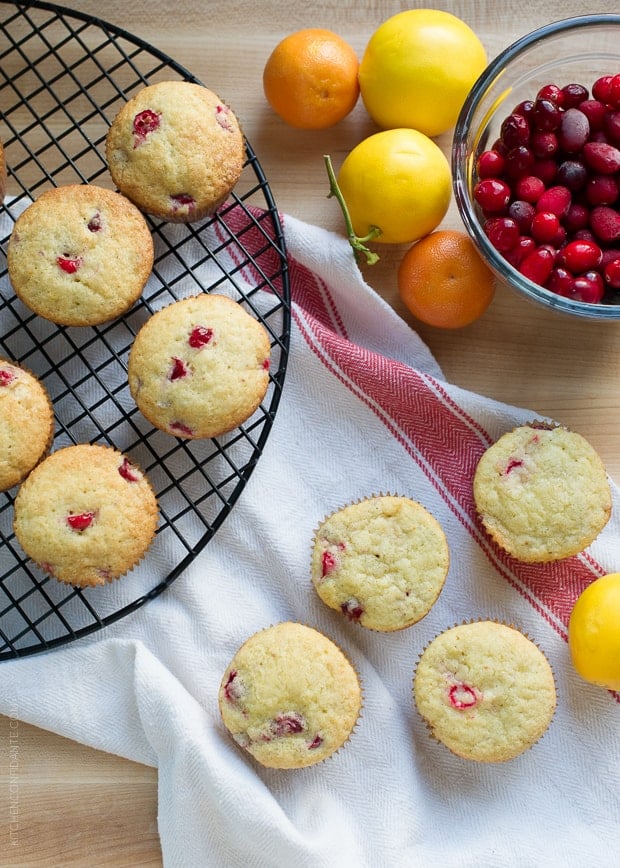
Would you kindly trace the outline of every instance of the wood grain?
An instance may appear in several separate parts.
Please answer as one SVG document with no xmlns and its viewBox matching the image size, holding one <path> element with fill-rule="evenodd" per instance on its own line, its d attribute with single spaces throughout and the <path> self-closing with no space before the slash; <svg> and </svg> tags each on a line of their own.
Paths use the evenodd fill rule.
<svg viewBox="0 0 620 868">
<path fill-rule="evenodd" d="M 270 51 L 284 35 L 302 27 L 321 26 L 337 31 L 361 53 L 370 34 L 385 18 L 411 5 L 389 0 L 332 0 L 322 3 L 233 0 L 206 3 L 195 0 L 106 0 L 89 0 L 65 5 L 119 25 L 172 56 L 233 106 L 263 166 L 280 211 L 336 231 L 343 230 L 336 202 L 327 198 L 328 187 L 322 155 L 329 152 L 336 166 L 359 140 L 374 130 L 361 105 L 341 124 L 332 130 L 313 133 L 285 129 L 267 107 L 262 92 L 262 69 Z M 380 263 L 363 271 L 369 283 L 422 335 L 441 365 L 447 379 L 463 387 L 552 416 L 585 435 L 600 452 L 612 477 L 620 480 L 620 326 L 584 323 L 546 312 L 516 297 L 507 287 L 500 286 L 495 300 L 481 321 L 457 332 L 444 332 L 416 324 L 398 301 L 396 270 L 403 248 L 382 249 Z M 157 831 L 157 771 L 90 749 L 11 718 L 0 718 L 0 865 L 26 868 L 37 866 L 158 866 L 162 864 Z M 491 57 L 524 33 L 550 21 L 592 11 L 588 3 L 568 0 L 515 4 L 506 0 L 468 1 L 432 4 L 462 17 L 477 31 Z M 444 226 L 462 227 L 453 204 Z M 618 12 L 615 2 L 598 2 L 596 11 Z M 449 152 L 449 133 L 438 141 Z"/>
</svg>

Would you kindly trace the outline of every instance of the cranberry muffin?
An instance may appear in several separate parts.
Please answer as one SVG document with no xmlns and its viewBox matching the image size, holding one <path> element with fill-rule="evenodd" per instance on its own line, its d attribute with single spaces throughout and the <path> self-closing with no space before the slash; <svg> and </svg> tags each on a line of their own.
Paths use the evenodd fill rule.
<svg viewBox="0 0 620 868">
<path fill-rule="evenodd" d="M 359 501 L 333 513 L 322 522 L 315 534 L 312 556 L 311 577 L 319 597 L 329 606 L 356 623 L 373 630 L 389 632 L 406 628 L 423 618 L 434 604 L 444 584 L 449 568 L 450 557 L 446 536 L 438 522 L 422 505 L 402 496 L 382 495 Z"/>
<path fill-rule="evenodd" d="M 360 713 L 362 699 L 359 679 L 352 665 L 335 643 L 313 628 L 293 622 L 284 622 L 255 633 L 237 651 L 223 675 L 219 692 L 219 707 L 224 724 L 236 743 L 266 767 L 284 769 L 301 768 L 315 764 L 329 757 L 348 740 Z"/>
<path fill-rule="evenodd" d="M 265 327 L 237 303 L 226 296 L 205 293 L 174 302 L 154 314 L 141 328 L 135 338 L 128 360 L 128 375 L 130 391 L 140 411 L 154 426 L 174 436 L 189 439 L 211 438 L 232 430 L 252 415 L 265 395 L 269 380 L 270 341 Z"/>
<path fill-rule="evenodd" d="M 139 297 L 152 270 L 154 253 L 152 237 L 143 215 L 130 201 L 116 192 L 93 185 L 67 185 L 45 191 L 20 215 L 14 226 L 8 246 L 8 274 L 16 294 L 26 306 L 39 315 L 55 323 L 70 326 L 96 325 L 118 317 L 129 309 Z"/>
<path fill-rule="evenodd" d="M 184 81 L 164 81 L 144 88 L 124 105 L 113 120 L 106 139 L 106 156 L 110 173 L 118 189 L 145 212 L 169 222 L 193 222 L 212 213 L 224 202 L 238 181 L 245 161 L 245 143 L 238 121 L 233 111 L 214 93 L 204 86 Z"/>
<path fill-rule="evenodd" d="M 15 534 L 25 553 L 45 571 L 62 582 L 81 587 L 103 585 L 127 573 L 141 560 L 154 538 L 159 515 L 156 497 L 147 478 L 141 470 L 124 455 L 111 447 L 99 445 L 80 444 L 66 447 L 53 452 L 39 464 L 22 485 L 15 500 L 14 523 Z"/>
<path fill-rule="evenodd" d="M 22 481 L 39 462 L 49 449 L 54 435 L 54 416 L 51 402 L 46 389 L 36 376 L 22 367 L 0 358 L 0 492 L 9 489 Z"/>
</svg>

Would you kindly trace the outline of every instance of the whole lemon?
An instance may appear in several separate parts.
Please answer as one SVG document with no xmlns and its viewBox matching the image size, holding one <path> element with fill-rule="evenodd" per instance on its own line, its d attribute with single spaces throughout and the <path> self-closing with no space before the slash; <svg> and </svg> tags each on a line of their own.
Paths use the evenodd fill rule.
<svg viewBox="0 0 620 868">
<path fill-rule="evenodd" d="M 405 128 L 388 130 L 376 133 L 363 140 L 349 152 L 338 172 L 338 185 L 346 203 L 355 233 L 359 236 L 366 236 L 373 227 L 377 227 L 381 233 L 375 240 L 381 243 L 410 243 L 429 233 L 441 222 L 449 206 L 451 195 L 451 173 L 448 161 L 439 147 L 430 139 L 419 131 Z"/>
<path fill-rule="evenodd" d="M 587 681 L 614 690 L 620 690 L 620 573 L 610 573 L 594 581 L 581 593 L 574 606 L 569 620 L 568 631 L 569 649 L 573 664 L 579 675 Z"/>
<path fill-rule="evenodd" d="M 370 38 L 360 64 L 359 80 L 362 99 L 371 118 L 382 128 L 412 127 L 430 136 L 439 135 L 454 126 L 467 94 L 487 63 L 486 52 L 478 37 L 465 22 L 448 12 L 430 9 L 413 9 L 396 14 L 382 23 Z"/>
</svg>

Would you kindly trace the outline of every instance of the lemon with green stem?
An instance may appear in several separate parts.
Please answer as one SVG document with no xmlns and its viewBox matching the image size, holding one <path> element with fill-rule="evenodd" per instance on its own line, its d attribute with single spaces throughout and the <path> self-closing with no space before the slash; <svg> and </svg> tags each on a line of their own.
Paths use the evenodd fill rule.
<svg viewBox="0 0 620 868">
<path fill-rule="evenodd" d="M 379 258 L 376 254 L 368 253 L 367 243 L 372 241 L 382 244 L 404 244 L 413 242 L 433 231 L 443 219 L 450 205 L 452 186 L 451 170 L 447 158 L 435 142 L 417 130 L 403 128 L 383 131 L 369 136 L 352 149 L 343 162 L 337 175 L 333 171 L 329 157 L 325 157 L 330 179 L 330 194 L 336 197 L 343 211 L 349 239 L 356 253 L 365 255 L 369 264 Z"/>
</svg>

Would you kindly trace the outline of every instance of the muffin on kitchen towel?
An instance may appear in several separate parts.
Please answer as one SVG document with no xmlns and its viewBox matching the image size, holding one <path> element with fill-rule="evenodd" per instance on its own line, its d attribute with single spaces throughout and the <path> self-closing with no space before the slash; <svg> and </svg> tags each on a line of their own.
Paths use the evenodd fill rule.
<svg viewBox="0 0 620 868">
<path fill-rule="evenodd" d="M 106 138 L 106 155 L 111 176 L 118 188 L 143 211 L 169 222 L 193 222 L 210 214 L 225 201 L 239 179 L 245 161 L 245 143 L 236 115 L 217 95 L 204 86 L 184 81 L 164 81 L 143 88 L 122 107 L 112 122 Z"/>
<path fill-rule="evenodd" d="M 586 554 L 546 564 L 526 564 L 500 555 L 475 518 L 471 481 L 479 455 L 505 431 L 532 421 L 532 408 L 513 408 L 448 383 L 424 343 L 364 281 L 352 261 L 349 243 L 335 234 L 284 215 L 293 308 L 288 369 L 275 423 L 250 480 L 212 540 L 160 597 L 101 632 L 52 653 L 1 663 L 0 712 L 159 769 L 157 825 L 165 865 L 181 868 L 245 868 L 249 865 L 378 868 L 556 865 L 611 868 L 617 864 L 620 703 L 615 695 L 582 682 L 570 666 L 565 631 L 572 600 L 593 577 L 620 564 L 620 510 L 616 510 Z M 514 622 L 545 652 L 557 678 L 558 702 L 554 720 L 542 740 L 509 763 L 476 763 L 459 758 L 431 738 L 412 701 L 412 671 L 423 648 L 449 625 L 480 617 Z M 217 698 L 223 674 L 245 638 L 282 620 L 304 623 L 328 635 L 356 665 L 364 691 L 364 710 L 350 740 L 327 761 L 301 770 L 266 769 L 237 746 L 222 724 Z M 431 611 L 417 624 L 398 633 L 380 634 L 352 625 L 321 603 L 309 578 L 309 548 L 318 518 L 367 493 L 407 489 L 429 508 L 444 528 L 451 548 L 450 576 Z M 118 594 L 132 584 L 124 579 L 86 594 Z"/>
<path fill-rule="evenodd" d="M 16 294 L 25 305 L 39 315 L 55 323 L 70 326 L 86 326 L 104 323 L 125 313 L 138 299 L 152 270 L 154 254 L 152 237 L 143 215 L 128 199 L 113 191 L 93 185 L 77 184 L 49 189 L 40 195 L 17 219 L 10 238 L 7 257 L 9 276 Z"/>
<path fill-rule="evenodd" d="M 528 638 L 514 627 L 490 621 L 480 621 L 455 626 L 441 633 L 425 648 L 417 664 L 414 680 L 414 699 L 419 712 L 426 722 L 432 735 L 460 757 L 485 762 L 500 762 L 513 759 L 538 741 L 550 725 L 556 706 L 556 691 L 552 670 L 542 651 Z"/>
<path fill-rule="evenodd" d="M 591 445 L 579 434 L 560 426 L 527 424 L 505 433 L 481 457 L 474 476 L 473 489 L 477 509 L 486 531 L 506 551 L 525 562 L 548 562 L 578 554 L 595 539 L 609 519 L 612 504 L 610 486 L 602 461 Z"/>
<path fill-rule="evenodd" d="M 450 555 L 445 534 L 439 523 L 423 505 L 403 496 L 382 495 L 367 498 L 341 508 L 323 520 L 315 533 L 312 553 L 311 576 L 318 595 L 328 606 L 340 612 L 350 620 L 370 629 L 389 632 L 406 628 L 422 619 L 434 604 L 444 584 L 449 569 Z"/>
<path fill-rule="evenodd" d="M 0 492 L 8 489 L 22 481 L 38 463 L 50 447 L 54 433 L 54 419 L 53 408 L 46 388 L 35 375 L 21 366 L 0 358 Z"/>
<path fill-rule="evenodd" d="M 359 716 L 362 700 L 359 679 L 351 663 L 331 639 L 306 625 L 290 622 L 284 622 L 260 631 L 247 639 L 236 653 L 224 673 L 219 692 L 219 706 L 223 721 L 235 741 L 264 766 L 283 769 L 300 768 L 315 764 L 329 757 L 347 741 Z"/>
</svg>

